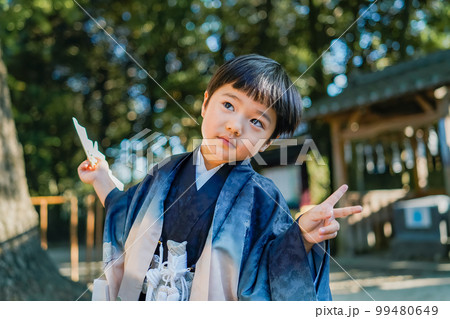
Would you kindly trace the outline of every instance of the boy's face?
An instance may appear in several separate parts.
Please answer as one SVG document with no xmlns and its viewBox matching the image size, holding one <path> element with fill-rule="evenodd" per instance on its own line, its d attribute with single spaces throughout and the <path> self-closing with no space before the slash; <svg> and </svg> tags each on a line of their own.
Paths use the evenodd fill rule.
<svg viewBox="0 0 450 319">
<path fill-rule="evenodd" d="M 206 91 L 201 114 L 203 118 L 202 129 L 202 135 L 203 139 L 201 149 L 203 155 L 205 159 L 206 168 L 210 169 L 224 163 L 244 160 L 253 156 L 259 151 L 265 150 L 270 144 L 268 140 L 275 130 L 277 117 L 274 109 L 258 103 L 241 91 L 233 88 L 231 84 L 226 84 L 215 91 L 211 98 Z"/>
</svg>

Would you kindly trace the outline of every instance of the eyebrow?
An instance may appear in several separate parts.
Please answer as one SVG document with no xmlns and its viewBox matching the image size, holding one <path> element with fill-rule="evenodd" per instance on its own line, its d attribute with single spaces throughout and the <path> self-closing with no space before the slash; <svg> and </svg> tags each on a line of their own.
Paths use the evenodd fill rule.
<svg viewBox="0 0 450 319">
<path fill-rule="evenodd" d="M 242 102 L 240 98 L 239 98 L 235 95 L 231 93 L 224 93 L 223 95 L 230 97 L 239 101 L 240 102 Z"/>
<path fill-rule="evenodd" d="M 265 113 L 265 110 L 264 112 L 259 110 L 257 110 L 255 111 L 261 115 L 259 116 L 263 116 L 269 123 L 270 124 L 271 124 L 271 120 L 269 116 Z"/>
<path fill-rule="evenodd" d="M 267 115 L 265 111 L 257 110 L 255 110 L 259 115 L 263 117 L 271 124 L 271 120 L 269 116 Z M 230 97 L 242 103 L 242 100 L 238 97 L 235 95 L 231 93 L 224 93 L 223 95 Z"/>
</svg>

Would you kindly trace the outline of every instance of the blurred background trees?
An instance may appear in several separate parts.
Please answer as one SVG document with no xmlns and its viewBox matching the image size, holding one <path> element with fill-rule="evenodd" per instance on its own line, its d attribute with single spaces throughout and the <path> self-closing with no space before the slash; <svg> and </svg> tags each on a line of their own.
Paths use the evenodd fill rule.
<svg viewBox="0 0 450 319">
<path fill-rule="evenodd" d="M 75 116 L 86 127 L 91 138 L 99 141 L 101 149 L 111 161 L 120 156 L 120 143 L 146 128 L 178 138 L 162 142 L 177 150 L 188 148 L 190 140 L 200 137 L 200 112 L 202 96 L 211 75 L 219 65 L 237 55 L 255 53 L 270 57 L 280 62 L 291 76 L 303 97 L 305 107 L 314 107 L 314 99 L 326 95 L 338 95 L 347 85 L 349 72 L 372 71 L 437 50 L 450 47 L 447 19 L 450 7 L 446 1 L 390 0 L 369 1 L 307 0 L 254 0 L 246 1 L 226 0 L 108 1 L 79 1 L 80 6 L 72 0 L 0 0 L 0 35 L 3 58 L 9 70 L 8 82 L 11 92 L 13 116 L 24 152 L 29 189 L 32 195 L 55 195 L 74 188 L 83 189 L 77 178 L 76 167 L 85 157 L 72 126 L 71 117 Z M 327 145 L 327 139 L 320 140 L 324 128 L 316 127 L 311 130 L 320 149 Z M 127 182 L 140 178 L 131 174 L 121 177 Z M 176 103 L 155 82 L 163 87 Z M 177 104 L 181 105 L 190 115 L 186 114 Z M 134 58 L 128 57 L 123 48 Z"/>
<path fill-rule="evenodd" d="M 39 248 L 38 216 L 31 203 L 28 189 L 22 148 L 18 140 L 11 109 L 10 96 L 6 81 L 7 71 L 2 59 L 2 53 L 0 49 L 0 173 L 2 177 L 0 183 L 0 300 L 74 300 L 81 296 L 84 290 L 83 286 L 74 283 L 61 276 L 44 251 Z M 89 292 L 83 299 L 89 298 Z"/>
<path fill-rule="evenodd" d="M 134 170 L 119 164 L 128 140 L 145 128 L 162 133 L 157 144 L 161 147 L 151 149 L 155 156 L 161 156 L 166 150 L 175 153 L 192 148 L 191 141 L 200 137 L 200 112 L 203 93 L 210 77 L 219 65 L 237 55 L 256 53 L 275 59 L 284 66 L 302 95 L 305 108 L 314 107 L 314 100 L 320 97 L 337 95 L 348 85 L 350 73 L 379 70 L 390 65 L 450 47 L 449 26 L 450 4 L 444 1 L 394 0 L 363 1 L 351 0 L 254 0 L 242 1 L 232 0 L 94 1 L 78 0 L 0 0 L 0 51 L 9 73 L 0 62 L 0 250 L 2 254 L 0 262 L 0 299 L 72 299 L 84 290 L 62 279 L 39 246 L 37 238 L 37 216 L 28 199 L 29 194 L 33 196 L 58 195 L 75 188 L 79 196 L 93 189 L 79 182 L 76 169 L 85 156 L 74 130 L 71 119 L 74 115 L 88 131 L 90 138 L 99 141 L 100 146 L 124 183 L 131 183 L 142 179 L 144 170 Z M 329 148 L 327 126 L 306 127 L 324 156 Z M 24 163 L 14 126 L 23 149 Z M 10 89 L 11 100 L 7 93 L 6 84 Z M 28 184 L 27 194 L 24 167 Z"/>
</svg>

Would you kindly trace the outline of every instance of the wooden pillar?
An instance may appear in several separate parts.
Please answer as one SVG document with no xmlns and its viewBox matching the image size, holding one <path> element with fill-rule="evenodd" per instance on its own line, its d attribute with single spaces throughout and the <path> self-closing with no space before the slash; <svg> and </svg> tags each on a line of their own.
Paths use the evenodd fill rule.
<svg viewBox="0 0 450 319">
<path fill-rule="evenodd" d="M 365 190 L 366 189 L 364 181 L 364 174 L 366 167 L 365 168 L 364 153 L 364 147 L 363 143 L 360 142 L 355 145 L 355 152 L 356 164 L 353 168 L 356 172 L 355 171 L 356 179 L 356 190 L 362 194 Z"/>
<path fill-rule="evenodd" d="M 333 189 L 337 189 L 339 187 L 343 184 L 347 182 L 346 167 L 344 157 L 344 145 L 341 135 L 341 120 L 333 120 L 330 122 L 331 132 L 332 149 L 333 177 Z"/>
<path fill-rule="evenodd" d="M 95 232 L 96 252 L 97 258 L 102 259 L 103 241 L 103 217 L 104 209 L 99 199 L 96 202 L 96 217 Z"/>
<path fill-rule="evenodd" d="M 76 197 L 72 197 L 70 200 L 71 205 L 70 226 L 70 246 L 71 268 L 71 278 L 74 282 L 79 280 L 79 273 L 78 264 L 79 260 L 78 241 L 77 226 L 78 228 L 78 201 Z"/>
<path fill-rule="evenodd" d="M 88 269 L 88 278 L 91 279 L 91 268 L 89 263 L 92 261 L 93 252 L 94 238 L 94 231 L 95 221 L 94 208 L 93 206 L 95 201 L 95 197 L 92 193 L 86 197 L 87 216 L 86 225 L 86 261 Z"/>
<path fill-rule="evenodd" d="M 439 144 L 442 162 L 443 167 L 444 179 L 446 194 L 450 196 L 450 115 L 448 115 L 441 119 L 438 123 L 438 128 Z"/>
<path fill-rule="evenodd" d="M 43 250 L 47 250 L 48 248 L 47 236 L 48 224 L 48 204 L 46 200 L 42 199 L 40 202 L 40 219 L 41 239 L 41 246 Z"/>
<path fill-rule="evenodd" d="M 420 194 L 421 190 L 420 186 L 419 185 L 419 178 L 417 160 L 418 162 L 417 149 L 417 144 L 418 146 L 417 140 L 414 132 L 414 134 L 410 139 L 411 146 L 413 151 L 413 155 L 414 165 L 412 170 L 413 172 L 413 189 L 416 194 Z"/>
<path fill-rule="evenodd" d="M 341 120 L 334 119 L 330 122 L 332 147 L 333 179 L 333 191 L 335 190 L 343 184 L 348 182 L 346 166 L 344 156 L 344 145 L 341 133 Z M 351 231 L 347 218 L 345 218 L 340 220 L 340 235 L 337 239 L 337 250 L 340 255 L 354 255 L 354 249 Z M 341 205 L 346 203 L 346 197 L 345 194 L 341 200 Z"/>
</svg>

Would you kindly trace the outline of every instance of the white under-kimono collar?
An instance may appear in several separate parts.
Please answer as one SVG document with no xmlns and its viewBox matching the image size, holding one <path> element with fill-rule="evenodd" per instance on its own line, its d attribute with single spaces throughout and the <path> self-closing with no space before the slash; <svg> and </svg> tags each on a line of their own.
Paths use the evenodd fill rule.
<svg viewBox="0 0 450 319">
<path fill-rule="evenodd" d="M 203 154 L 202 155 L 200 148 L 202 147 L 199 147 L 194 150 L 193 154 L 194 158 L 194 163 L 196 171 L 196 184 L 197 192 L 219 169 L 225 164 L 222 164 L 216 167 L 209 170 L 207 170 L 205 164 Z"/>
</svg>

